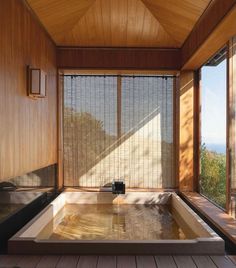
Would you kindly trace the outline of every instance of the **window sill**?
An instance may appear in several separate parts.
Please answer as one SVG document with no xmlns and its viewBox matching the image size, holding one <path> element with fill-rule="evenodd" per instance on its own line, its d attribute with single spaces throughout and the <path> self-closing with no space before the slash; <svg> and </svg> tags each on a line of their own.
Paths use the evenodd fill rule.
<svg viewBox="0 0 236 268">
<path fill-rule="evenodd" d="M 231 241 L 235 244 L 236 244 L 236 220 L 229 215 L 221 209 L 199 194 L 195 192 L 181 192 L 180 195 L 187 201 L 197 210 L 204 216 L 215 226 Z"/>
</svg>

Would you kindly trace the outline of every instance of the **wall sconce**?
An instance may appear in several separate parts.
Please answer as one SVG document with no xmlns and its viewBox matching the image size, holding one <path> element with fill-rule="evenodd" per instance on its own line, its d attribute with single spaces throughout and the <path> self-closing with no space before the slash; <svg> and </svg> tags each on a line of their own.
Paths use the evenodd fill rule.
<svg viewBox="0 0 236 268">
<path fill-rule="evenodd" d="M 32 68 L 29 66 L 27 66 L 27 74 L 28 92 L 28 96 L 36 98 L 42 98 L 46 97 L 46 79 L 47 81 L 46 73 L 40 69 L 36 68 Z"/>
</svg>

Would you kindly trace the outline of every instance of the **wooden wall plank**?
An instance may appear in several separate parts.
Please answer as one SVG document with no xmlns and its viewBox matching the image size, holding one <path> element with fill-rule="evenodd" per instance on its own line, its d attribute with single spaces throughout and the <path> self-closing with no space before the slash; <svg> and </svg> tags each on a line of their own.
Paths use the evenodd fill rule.
<svg viewBox="0 0 236 268">
<path fill-rule="evenodd" d="M 165 0 L 167 1 L 159 0 L 142 0 L 152 13 L 157 19 L 168 33 L 176 40 L 181 44 L 183 43 L 200 17 L 208 5 L 210 0 L 193 1 L 191 0 Z"/>
<path fill-rule="evenodd" d="M 236 12 L 236 4 L 235 0 L 214 0 L 202 16 L 199 22 L 198 22 L 182 47 L 181 52 L 182 70 L 193 70 L 198 68 L 202 65 L 213 55 L 222 47 L 226 44 L 231 37 L 236 34 L 236 26 L 235 22 Z"/>
<path fill-rule="evenodd" d="M 93 47 L 178 47 L 179 43 L 174 40 L 171 35 L 167 33 L 157 19 L 153 15 L 142 1 L 138 0 L 79 0 L 59 0 L 55 1 L 41 0 L 27 0 L 29 4 L 39 18 L 54 40 L 59 45 L 70 46 Z M 205 2 L 210 0 L 201 0 Z"/>
<path fill-rule="evenodd" d="M 191 191 L 194 189 L 194 185 L 193 178 L 194 180 L 193 165 L 194 165 L 193 160 L 194 131 L 194 73 L 190 71 L 185 71 L 180 73 L 179 80 L 179 128 L 180 126 L 179 135 L 179 187 L 180 191 Z"/>
<path fill-rule="evenodd" d="M 54 44 L 50 41 L 45 32 L 34 18 L 22 1 L 12 0 L 2 0 L 0 11 L 0 30 L 1 34 L 0 43 L 0 122 L 1 126 L 0 135 L 0 180 L 2 180 L 19 175 L 53 164 L 57 162 L 57 108 L 56 75 L 56 53 Z M 29 65 L 43 69 L 47 74 L 47 97 L 43 99 L 34 100 L 27 97 L 26 80 L 26 66 Z"/>
<path fill-rule="evenodd" d="M 235 3 L 235 1 L 233 0 L 225 0 L 223 1 L 219 0 L 215 0 L 217 1 L 212 1 L 210 5 L 200 19 L 198 23 L 197 23 L 188 37 L 182 48 L 182 60 L 184 64 L 191 56 L 208 37 L 217 25 L 232 7 Z"/>
<path fill-rule="evenodd" d="M 176 49 L 145 49 L 125 48 L 121 49 L 117 48 L 65 48 L 59 47 L 57 51 L 57 64 L 58 68 L 65 69 L 127 69 L 125 70 L 131 69 L 138 70 L 136 69 L 157 70 L 178 70 L 180 67 L 180 50 Z"/>
</svg>

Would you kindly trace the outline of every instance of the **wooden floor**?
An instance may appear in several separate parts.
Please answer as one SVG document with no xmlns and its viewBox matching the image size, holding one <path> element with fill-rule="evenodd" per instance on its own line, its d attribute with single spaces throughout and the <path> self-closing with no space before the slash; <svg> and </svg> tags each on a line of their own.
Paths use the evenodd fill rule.
<svg viewBox="0 0 236 268">
<path fill-rule="evenodd" d="M 7 255 L 0 255 L 0 268 L 64 268 L 92 268 L 96 267 L 101 268 L 158 268 L 207 268 L 227 268 L 236 267 L 236 256 L 78 256 L 66 255 L 68 256 L 50 255 L 39 256 Z"/>
<path fill-rule="evenodd" d="M 199 194 L 195 192 L 183 192 L 185 193 L 181 193 L 182 197 L 189 202 L 200 212 L 215 226 L 231 241 L 236 245 L 236 220 L 219 208 L 214 205 L 209 201 L 205 198 Z"/>
</svg>

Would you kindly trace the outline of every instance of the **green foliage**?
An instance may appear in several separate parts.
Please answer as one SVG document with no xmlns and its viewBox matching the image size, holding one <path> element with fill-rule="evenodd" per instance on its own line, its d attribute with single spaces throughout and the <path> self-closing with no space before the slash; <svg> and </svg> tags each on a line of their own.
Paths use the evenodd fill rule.
<svg viewBox="0 0 236 268">
<path fill-rule="evenodd" d="M 69 173 L 71 174 L 76 170 L 78 178 L 85 173 L 99 161 L 109 153 L 108 148 L 117 141 L 117 137 L 113 135 L 109 135 L 104 129 L 103 121 L 97 119 L 89 113 L 85 112 L 78 112 L 70 108 L 66 107 L 64 110 L 64 157 L 68 164 L 70 169 Z"/>
<path fill-rule="evenodd" d="M 200 192 L 217 204 L 225 209 L 226 203 L 226 155 L 218 153 L 207 150 L 207 149 L 204 143 L 201 147 L 201 164 L 200 187 Z"/>
</svg>

